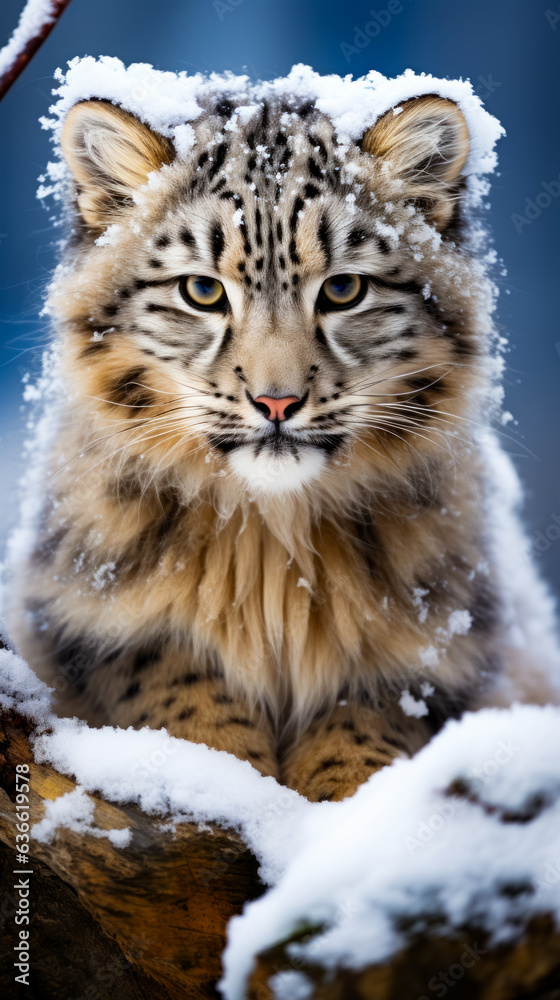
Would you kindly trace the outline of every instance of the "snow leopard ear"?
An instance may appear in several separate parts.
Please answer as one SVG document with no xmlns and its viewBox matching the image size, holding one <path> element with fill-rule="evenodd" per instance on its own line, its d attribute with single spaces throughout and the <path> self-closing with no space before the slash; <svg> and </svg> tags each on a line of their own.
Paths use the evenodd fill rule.
<svg viewBox="0 0 560 1000">
<path fill-rule="evenodd" d="M 149 173 L 172 161 L 174 157 L 174 150 L 169 140 L 151 130 L 134 116 L 107 102 L 95 100 L 77 103 L 70 111 L 63 127 L 61 142 L 62 150 L 77 185 L 77 201 L 80 212 L 87 225 L 96 229 L 102 229 L 112 222 L 134 190 L 145 183 Z"/>
<path fill-rule="evenodd" d="M 405 198 L 417 201 L 428 217 L 440 230 L 444 230 L 452 220 L 462 187 L 460 175 L 468 156 L 470 143 L 468 128 L 462 112 L 453 101 L 430 94 L 411 99 L 390 110 L 368 130 L 362 141 L 362 150 L 388 162 L 393 175 L 402 180 Z"/>
</svg>

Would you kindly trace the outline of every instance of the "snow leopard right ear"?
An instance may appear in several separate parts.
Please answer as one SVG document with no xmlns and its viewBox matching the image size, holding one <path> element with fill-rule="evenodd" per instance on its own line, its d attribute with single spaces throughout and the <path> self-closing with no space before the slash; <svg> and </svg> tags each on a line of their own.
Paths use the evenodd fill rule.
<svg viewBox="0 0 560 1000">
<path fill-rule="evenodd" d="M 363 136 L 361 148 L 387 165 L 393 176 L 401 182 L 403 196 L 421 207 L 430 221 L 443 232 L 453 218 L 462 190 L 462 172 L 469 153 L 470 141 L 466 119 L 457 104 L 436 94 L 425 94 L 401 103 L 381 117 Z"/>
<path fill-rule="evenodd" d="M 150 129 L 131 114 L 112 104 L 101 100 L 88 100 L 77 104 L 70 110 L 63 127 L 61 143 L 63 153 L 77 185 L 77 200 L 80 213 L 88 226 L 95 229 L 104 229 L 113 221 L 135 189 L 146 183 L 149 173 L 171 162 L 175 155 L 171 142 Z"/>
</svg>

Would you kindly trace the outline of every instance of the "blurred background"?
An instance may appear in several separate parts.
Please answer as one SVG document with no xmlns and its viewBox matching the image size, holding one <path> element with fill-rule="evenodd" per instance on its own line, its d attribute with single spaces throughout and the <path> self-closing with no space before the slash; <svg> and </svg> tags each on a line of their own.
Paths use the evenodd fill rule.
<svg viewBox="0 0 560 1000">
<path fill-rule="evenodd" d="M 500 169 L 493 179 L 489 219 L 497 251 L 509 271 L 501 281 L 498 321 L 511 342 L 506 380 L 506 406 L 513 414 L 504 443 L 517 462 L 526 487 L 525 519 L 543 572 L 560 595 L 560 471 L 558 465 L 560 342 L 558 295 L 558 224 L 560 220 L 560 86 L 560 2 L 549 0 L 495 0 L 363 0 L 147 0 L 73 0 L 52 34 L 0 106 L 0 123 L 3 153 L 0 163 L 0 550 L 17 513 L 17 480 L 22 471 L 21 448 L 25 419 L 21 406 L 22 378 L 27 370 L 35 371 L 49 331 L 39 316 L 43 289 L 56 257 L 57 232 L 36 197 L 37 179 L 50 156 L 48 136 L 37 123 L 51 102 L 52 73 L 75 55 L 116 55 L 125 62 L 146 61 L 163 70 L 246 72 L 257 79 L 286 74 L 295 62 L 306 62 L 322 73 L 362 75 L 372 68 L 392 77 L 408 67 L 440 76 L 469 77 L 489 111 L 501 120 L 508 133 L 499 143 Z M 17 23 L 24 0 L 3 0 L 0 9 L 0 48 Z M 361 29 L 378 13 L 378 37 L 369 39 Z"/>
</svg>

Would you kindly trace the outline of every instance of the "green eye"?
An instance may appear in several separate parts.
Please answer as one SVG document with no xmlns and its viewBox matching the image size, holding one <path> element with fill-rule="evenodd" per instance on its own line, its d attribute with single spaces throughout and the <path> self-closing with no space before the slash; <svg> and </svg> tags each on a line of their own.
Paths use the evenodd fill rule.
<svg viewBox="0 0 560 1000">
<path fill-rule="evenodd" d="M 200 309 L 216 310 L 223 308 L 227 300 L 224 287 L 220 281 L 208 276 L 195 275 L 182 278 L 180 284 L 180 290 L 183 297 L 188 304 Z"/>
<path fill-rule="evenodd" d="M 358 303 L 364 297 L 367 286 L 365 279 L 361 275 L 353 274 L 340 274 L 331 277 L 325 281 L 322 287 L 320 297 L 320 308 L 325 309 L 348 308 Z"/>
</svg>

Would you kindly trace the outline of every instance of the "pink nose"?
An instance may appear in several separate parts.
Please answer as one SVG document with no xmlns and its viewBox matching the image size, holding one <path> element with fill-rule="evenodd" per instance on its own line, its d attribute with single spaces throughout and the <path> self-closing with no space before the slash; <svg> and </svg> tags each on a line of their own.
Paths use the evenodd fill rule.
<svg viewBox="0 0 560 1000">
<path fill-rule="evenodd" d="M 286 410 L 290 404 L 298 403 L 300 398 L 293 396 L 281 398 L 276 398 L 265 396 L 260 396 L 254 399 L 254 404 L 260 404 L 259 408 L 269 420 L 273 421 L 277 420 L 282 421 L 286 419 Z"/>
</svg>

